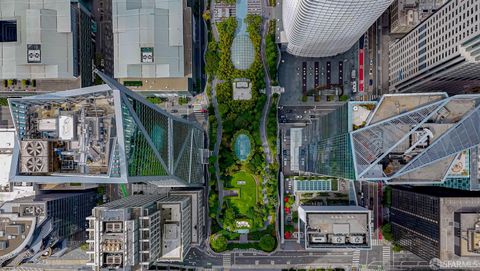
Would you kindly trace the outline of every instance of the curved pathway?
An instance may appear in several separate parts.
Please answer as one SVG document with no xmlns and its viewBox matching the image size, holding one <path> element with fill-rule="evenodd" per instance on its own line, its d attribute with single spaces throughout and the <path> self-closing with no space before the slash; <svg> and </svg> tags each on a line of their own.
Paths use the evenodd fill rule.
<svg viewBox="0 0 480 271">
<path fill-rule="evenodd" d="M 213 79 L 211 87 L 211 92 L 212 104 L 214 108 L 214 111 L 217 122 L 217 127 L 216 140 L 214 148 L 213 154 L 216 158 L 214 166 L 215 166 L 215 175 L 217 182 L 217 186 L 219 201 L 219 208 L 223 207 L 223 199 L 224 189 L 223 185 L 220 180 L 218 154 L 219 156 L 219 149 L 221 144 L 222 136 L 222 120 L 218 108 L 218 103 L 216 95 L 216 86 L 218 82 L 218 79 Z"/>
<path fill-rule="evenodd" d="M 266 132 L 266 127 L 267 119 L 271 103 L 271 87 L 270 89 L 271 82 L 267 65 L 265 61 L 266 58 L 265 53 L 266 41 L 266 37 L 268 29 L 268 20 L 265 20 L 262 30 L 262 39 L 260 51 L 263 65 L 264 69 L 265 83 L 265 92 L 267 96 L 267 100 L 262 111 L 262 115 L 260 121 L 260 133 L 262 142 L 262 146 L 265 154 L 266 160 L 270 165 L 273 161 L 271 151 L 268 142 Z"/>
</svg>

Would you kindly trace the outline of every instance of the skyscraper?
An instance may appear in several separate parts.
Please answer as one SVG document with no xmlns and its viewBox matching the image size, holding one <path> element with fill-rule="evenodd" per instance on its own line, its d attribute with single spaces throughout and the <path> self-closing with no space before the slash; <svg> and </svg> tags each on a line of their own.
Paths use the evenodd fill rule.
<svg viewBox="0 0 480 271">
<path fill-rule="evenodd" d="M 437 258 L 442 261 L 453 260 L 478 261 L 480 257 L 478 239 L 480 235 L 479 231 L 480 193 L 478 192 L 456 190 L 447 188 L 414 187 L 392 186 L 392 204 L 390 210 L 390 214 L 394 243 L 428 261 L 433 258 Z"/>
<path fill-rule="evenodd" d="M 470 164 L 464 159 L 468 150 L 477 148 L 480 143 L 480 95 L 458 95 L 449 97 L 444 93 L 425 93 L 423 94 L 404 94 L 384 95 L 379 102 L 351 102 L 326 116 L 321 118 L 304 129 L 304 133 L 309 140 L 300 149 L 300 160 L 304 166 L 301 170 L 319 174 L 357 180 L 386 181 L 392 184 L 425 184 L 442 183 L 447 179 L 455 175 L 470 176 L 476 178 L 477 174 L 462 174 L 470 169 Z"/>
<path fill-rule="evenodd" d="M 171 115 L 115 81 L 99 73 L 107 84 L 91 87 L 9 100 L 17 137 L 13 157 L 10 181 L 19 181 L 47 183 L 63 183 L 73 181 L 83 183 L 108 183 L 149 182 L 162 186 L 183 186 L 203 184 L 204 153 L 204 131 L 198 124 Z"/>
<path fill-rule="evenodd" d="M 73 237 L 76 234 L 82 234 L 78 241 L 83 241 L 86 224 L 86 217 L 90 214 L 96 203 L 97 194 L 92 190 L 86 190 L 73 193 L 50 193 L 20 198 L 4 203 L 0 210 L 0 266 L 7 264 L 12 266 L 16 266 L 24 260 L 43 253 L 46 248 L 54 247 L 56 242 Z"/>
<path fill-rule="evenodd" d="M 95 207 L 89 220 L 89 244 L 90 266 L 96 271 L 113 269 L 120 270 L 147 270 L 156 262 L 182 261 L 193 243 L 198 244 L 202 243 L 204 239 L 203 233 L 197 236 L 197 230 L 204 227 L 203 220 L 201 225 L 193 220 L 196 206 L 203 205 L 203 195 L 193 191 L 183 191 L 177 194 L 173 190 L 169 195 L 165 194 L 133 195 L 129 197 L 111 202 L 101 206 Z"/>
<path fill-rule="evenodd" d="M 414 29 L 401 39 L 390 45 L 390 58 L 389 72 L 390 90 L 396 92 L 445 91 L 451 93 L 462 93 L 480 85 L 480 52 L 477 48 L 480 44 L 480 19 L 479 13 L 480 0 L 465 1 L 461 0 L 453 0 L 448 2 Z"/>
<path fill-rule="evenodd" d="M 348 0 L 333 1 L 327 0 L 285 0 L 283 3 L 283 26 L 288 44 L 287 48 L 287 52 L 294 55 L 306 57 L 323 57 L 336 55 L 345 52 L 351 48 L 367 30 L 388 7 L 392 2 L 392 0 L 364 0 L 360 1 Z"/>
</svg>

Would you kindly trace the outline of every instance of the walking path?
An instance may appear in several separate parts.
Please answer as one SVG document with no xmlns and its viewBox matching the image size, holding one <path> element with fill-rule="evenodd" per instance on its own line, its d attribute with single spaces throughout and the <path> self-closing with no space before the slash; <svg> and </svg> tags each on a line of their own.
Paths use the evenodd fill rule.
<svg viewBox="0 0 480 271">
<path fill-rule="evenodd" d="M 213 155 L 217 158 L 214 165 L 215 169 L 215 177 L 217 182 L 217 186 L 219 201 L 219 209 L 223 204 L 224 189 L 223 184 L 220 179 L 220 174 L 218 157 L 219 151 L 220 146 L 222 138 L 222 120 L 218 108 L 218 104 L 216 92 L 216 88 L 218 81 L 217 79 L 213 79 L 212 83 L 211 92 L 212 104 L 214 108 L 214 111 L 217 122 L 217 127 L 216 140 L 214 148 Z"/>
</svg>

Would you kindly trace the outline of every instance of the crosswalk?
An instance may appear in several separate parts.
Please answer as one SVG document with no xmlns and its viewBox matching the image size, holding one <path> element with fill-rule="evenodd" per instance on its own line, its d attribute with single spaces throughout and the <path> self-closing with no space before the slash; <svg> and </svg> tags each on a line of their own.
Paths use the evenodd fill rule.
<svg viewBox="0 0 480 271">
<path fill-rule="evenodd" d="M 224 254 L 223 257 L 223 265 L 224 267 L 229 266 L 231 266 L 231 255 L 229 254 Z"/>
<path fill-rule="evenodd" d="M 390 262 L 391 254 L 390 246 L 384 246 L 383 249 L 382 253 L 383 261 L 383 266 L 390 266 Z"/>
<path fill-rule="evenodd" d="M 353 252 L 352 265 L 353 267 L 357 267 L 359 266 L 360 258 L 360 250 L 356 250 Z"/>
<path fill-rule="evenodd" d="M 372 246 L 378 246 L 383 245 L 383 241 L 379 239 L 372 239 Z"/>
</svg>

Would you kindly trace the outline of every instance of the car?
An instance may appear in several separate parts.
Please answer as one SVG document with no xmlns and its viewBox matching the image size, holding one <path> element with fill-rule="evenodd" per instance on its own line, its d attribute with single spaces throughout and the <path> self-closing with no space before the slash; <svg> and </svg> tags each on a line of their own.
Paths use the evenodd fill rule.
<svg viewBox="0 0 480 271">
<path fill-rule="evenodd" d="M 171 113 L 178 113 L 178 110 L 174 109 L 173 110 L 172 108 Z"/>
<path fill-rule="evenodd" d="M 287 155 L 287 150 L 283 150 L 283 154 L 286 155 Z"/>
<path fill-rule="evenodd" d="M 317 116 L 313 115 L 310 115 L 310 118 L 315 118 Z"/>
</svg>

